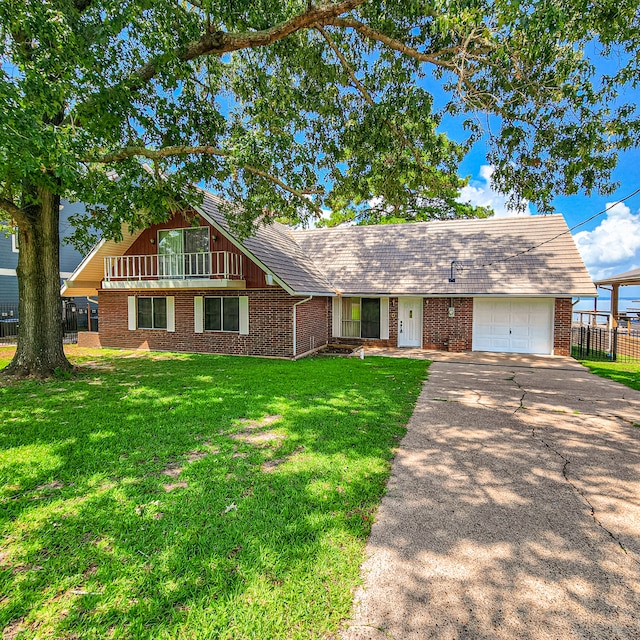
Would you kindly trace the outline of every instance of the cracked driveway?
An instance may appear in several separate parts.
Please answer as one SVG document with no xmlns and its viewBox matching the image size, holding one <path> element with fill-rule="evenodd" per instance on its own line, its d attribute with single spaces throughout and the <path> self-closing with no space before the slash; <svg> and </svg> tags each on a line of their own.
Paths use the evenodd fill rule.
<svg viewBox="0 0 640 640">
<path fill-rule="evenodd" d="M 595 376 L 570 359 L 475 354 L 437 355 L 395 459 L 391 477 L 371 534 L 362 571 L 363 586 L 356 593 L 352 617 L 342 634 L 343 640 L 461 639 L 640 639 L 640 426 L 640 392 Z"/>
</svg>

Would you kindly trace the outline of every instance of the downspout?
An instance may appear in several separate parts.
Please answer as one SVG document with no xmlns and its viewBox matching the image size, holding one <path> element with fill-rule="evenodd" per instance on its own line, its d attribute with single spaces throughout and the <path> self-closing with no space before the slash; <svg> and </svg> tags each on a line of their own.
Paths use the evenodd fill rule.
<svg viewBox="0 0 640 640">
<path fill-rule="evenodd" d="M 306 298 L 298 302 L 293 304 L 293 357 L 295 358 L 297 354 L 297 306 L 309 301 L 314 297 L 311 295 Z"/>
</svg>

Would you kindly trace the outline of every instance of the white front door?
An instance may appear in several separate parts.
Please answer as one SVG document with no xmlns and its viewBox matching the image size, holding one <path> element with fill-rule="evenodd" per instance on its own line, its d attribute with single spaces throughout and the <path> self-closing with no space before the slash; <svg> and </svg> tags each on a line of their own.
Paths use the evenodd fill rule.
<svg viewBox="0 0 640 640">
<path fill-rule="evenodd" d="M 539 299 L 513 298 L 509 299 L 475 298 L 473 309 L 473 351 L 504 352 L 530 354 L 551 354 L 553 350 L 553 299 Z"/>
<path fill-rule="evenodd" d="M 398 347 L 422 347 L 422 309 L 423 303 L 422 298 L 398 298 Z"/>
</svg>

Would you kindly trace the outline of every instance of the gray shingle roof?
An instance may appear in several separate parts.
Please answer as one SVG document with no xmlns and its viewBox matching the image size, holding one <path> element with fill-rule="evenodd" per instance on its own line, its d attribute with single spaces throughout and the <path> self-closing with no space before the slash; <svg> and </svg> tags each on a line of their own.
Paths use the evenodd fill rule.
<svg viewBox="0 0 640 640">
<path fill-rule="evenodd" d="M 292 235 L 299 245 L 338 291 L 344 295 L 371 294 L 440 295 L 456 295 L 594 296 L 595 289 L 562 215 L 551 215 L 475 220 L 461 220 L 375 226 L 359 226 L 293 231 Z M 452 260 L 463 269 L 455 272 L 455 284 L 449 281 Z"/>
</svg>

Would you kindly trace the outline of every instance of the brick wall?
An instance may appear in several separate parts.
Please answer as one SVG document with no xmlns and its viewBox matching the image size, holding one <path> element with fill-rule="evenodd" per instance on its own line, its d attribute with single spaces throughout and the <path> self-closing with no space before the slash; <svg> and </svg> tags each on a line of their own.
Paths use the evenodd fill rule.
<svg viewBox="0 0 640 640">
<path fill-rule="evenodd" d="M 296 355 L 301 355 L 326 344 L 328 339 L 328 330 L 327 320 L 328 308 L 331 303 L 329 298 L 325 297 L 316 297 L 309 301 L 302 303 L 295 308 L 296 316 Z"/>
<path fill-rule="evenodd" d="M 427 349 L 457 351 L 471 351 L 472 345 L 473 298 L 466 297 L 464 298 L 424 298 L 423 309 L 423 348 Z M 455 309 L 455 314 L 453 318 L 448 317 L 448 310 L 452 302 Z"/>
<path fill-rule="evenodd" d="M 554 312 L 554 340 L 553 351 L 554 355 L 567 356 L 571 356 L 571 338 L 572 308 L 572 300 L 569 298 L 556 298 Z"/>
<path fill-rule="evenodd" d="M 173 351 L 285 357 L 293 357 L 293 304 L 304 298 L 294 298 L 281 289 L 228 291 L 210 291 L 148 290 L 139 292 L 106 290 L 99 293 L 100 340 L 103 347 L 112 347 Z M 240 335 L 236 333 L 214 332 L 194 333 L 194 296 L 249 296 L 249 335 Z M 164 330 L 128 330 L 128 312 L 127 299 L 129 295 L 150 296 L 175 296 L 175 333 Z M 315 322 L 303 322 L 305 335 L 310 336 L 312 331 L 317 331 L 320 340 L 325 326 L 324 315 Z M 321 298 L 316 305 L 321 306 Z"/>
<path fill-rule="evenodd" d="M 340 338 L 332 336 L 332 300 L 328 299 L 328 306 L 327 315 L 328 319 L 327 326 L 329 342 L 340 344 L 348 344 L 372 346 L 379 347 L 397 347 L 398 317 L 398 298 L 389 298 L 389 339 L 384 340 L 372 338 Z"/>
</svg>

